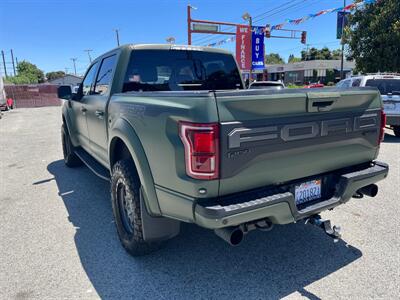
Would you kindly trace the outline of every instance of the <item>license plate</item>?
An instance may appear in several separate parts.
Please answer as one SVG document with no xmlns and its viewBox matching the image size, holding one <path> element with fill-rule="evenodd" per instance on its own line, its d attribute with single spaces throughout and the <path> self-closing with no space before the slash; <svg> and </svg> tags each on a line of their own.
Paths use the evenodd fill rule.
<svg viewBox="0 0 400 300">
<path fill-rule="evenodd" d="M 321 198 L 321 180 L 319 179 L 317 180 L 313 180 L 306 182 L 300 184 L 295 186 L 295 198 L 296 204 L 300 204 L 313 200 Z"/>
</svg>

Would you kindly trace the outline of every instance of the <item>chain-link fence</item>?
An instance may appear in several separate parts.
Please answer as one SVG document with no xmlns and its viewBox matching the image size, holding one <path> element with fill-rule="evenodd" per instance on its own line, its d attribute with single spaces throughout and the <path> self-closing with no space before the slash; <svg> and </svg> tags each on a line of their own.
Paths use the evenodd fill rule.
<svg viewBox="0 0 400 300">
<path fill-rule="evenodd" d="M 14 99 L 15 107 L 22 108 L 38 107 L 51 106 L 60 106 L 61 102 L 57 96 L 57 91 L 58 85 L 42 84 L 37 84 L 33 85 L 5 85 L 6 96 Z"/>
</svg>

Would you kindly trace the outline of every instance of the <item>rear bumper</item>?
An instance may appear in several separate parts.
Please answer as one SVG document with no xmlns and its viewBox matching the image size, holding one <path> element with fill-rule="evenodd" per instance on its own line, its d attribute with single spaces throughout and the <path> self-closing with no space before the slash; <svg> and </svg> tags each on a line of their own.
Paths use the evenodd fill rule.
<svg viewBox="0 0 400 300">
<path fill-rule="evenodd" d="M 386 123 L 387 125 L 396 126 L 400 126 L 400 114 L 398 115 L 387 115 L 386 118 Z"/>
<path fill-rule="evenodd" d="M 359 189 L 363 187 L 374 183 L 383 179 L 387 176 L 389 168 L 387 164 L 380 162 L 375 162 L 367 167 L 338 175 L 335 188 L 332 197 L 309 205 L 303 208 L 298 209 L 295 203 L 294 193 L 288 191 L 280 192 L 276 189 L 271 191 L 268 196 L 257 198 L 251 198 L 238 202 L 232 201 L 235 197 L 230 196 L 230 203 L 222 205 L 220 200 L 205 201 L 201 203 L 196 203 L 194 207 L 194 222 L 203 227 L 213 229 L 237 225 L 256 220 L 267 218 L 273 223 L 278 224 L 288 224 L 307 217 L 335 207 L 348 201 L 355 193 Z"/>
</svg>

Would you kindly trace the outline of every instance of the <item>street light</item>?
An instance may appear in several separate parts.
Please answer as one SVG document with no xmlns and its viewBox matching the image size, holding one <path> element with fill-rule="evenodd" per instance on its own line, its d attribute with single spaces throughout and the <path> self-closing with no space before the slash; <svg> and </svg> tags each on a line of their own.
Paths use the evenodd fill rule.
<svg viewBox="0 0 400 300">
<path fill-rule="evenodd" d="M 170 44 L 175 44 L 175 38 L 173 37 L 168 37 L 167 39 L 166 37 L 166 42 Z"/>
<path fill-rule="evenodd" d="M 250 62 L 249 79 L 249 83 L 253 82 L 252 81 L 252 19 L 251 15 L 247 12 L 245 12 L 242 16 L 243 20 L 248 21 L 250 29 Z"/>
</svg>

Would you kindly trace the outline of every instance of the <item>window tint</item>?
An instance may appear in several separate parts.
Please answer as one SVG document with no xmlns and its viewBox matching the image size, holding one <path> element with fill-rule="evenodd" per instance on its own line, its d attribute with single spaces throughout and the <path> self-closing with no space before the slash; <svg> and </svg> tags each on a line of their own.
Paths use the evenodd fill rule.
<svg viewBox="0 0 400 300">
<path fill-rule="evenodd" d="M 352 87 L 359 87 L 361 83 L 361 79 L 355 79 L 352 83 Z"/>
<path fill-rule="evenodd" d="M 91 66 L 84 79 L 82 85 L 82 95 L 85 96 L 91 94 L 91 93 L 93 90 L 94 82 L 97 69 L 98 63 L 96 63 Z"/>
<path fill-rule="evenodd" d="M 377 87 L 382 95 L 386 95 L 389 93 L 391 93 L 395 95 L 400 95 L 400 79 L 370 79 L 366 81 L 366 86 Z"/>
<path fill-rule="evenodd" d="M 172 50 L 135 50 L 132 51 L 130 60 L 124 83 L 123 91 L 169 91 L 192 90 L 211 90 L 242 89 L 242 81 L 234 59 L 231 55 L 221 53 L 217 53 L 198 51 Z"/>
<path fill-rule="evenodd" d="M 345 80 L 341 86 L 343 88 L 345 88 L 350 87 L 351 81 L 349 80 Z"/>
<path fill-rule="evenodd" d="M 95 87 L 94 94 L 101 95 L 102 95 L 106 94 L 109 88 L 110 83 L 112 79 L 112 75 L 116 60 L 116 54 L 111 56 L 103 59 L 97 78 Z"/>
</svg>

